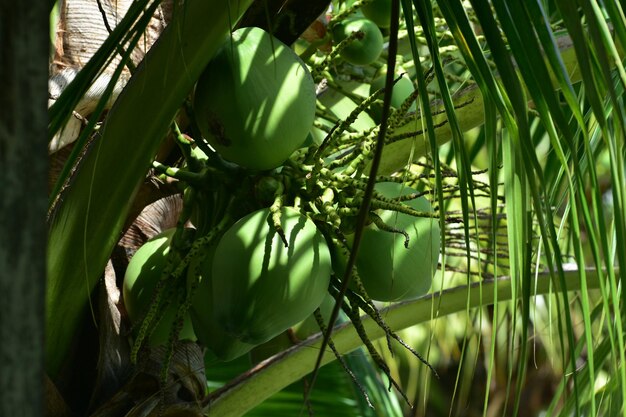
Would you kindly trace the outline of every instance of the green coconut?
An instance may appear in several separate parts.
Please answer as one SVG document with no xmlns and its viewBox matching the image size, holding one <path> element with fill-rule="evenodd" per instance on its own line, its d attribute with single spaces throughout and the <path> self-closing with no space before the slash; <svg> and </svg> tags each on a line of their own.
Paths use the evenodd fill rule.
<svg viewBox="0 0 626 417">
<path fill-rule="evenodd" d="M 278 167 L 297 149 L 303 145 L 314 122 L 316 97 L 314 82 L 308 69 L 291 48 L 261 29 L 250 27 L 236 30 L 210 62 L 197 82 L 194 97 L 194 110 L 197 123 L 203 136 L 226 160 L 247 168 L 257 170 L 266 170 Z"/>
</svg>

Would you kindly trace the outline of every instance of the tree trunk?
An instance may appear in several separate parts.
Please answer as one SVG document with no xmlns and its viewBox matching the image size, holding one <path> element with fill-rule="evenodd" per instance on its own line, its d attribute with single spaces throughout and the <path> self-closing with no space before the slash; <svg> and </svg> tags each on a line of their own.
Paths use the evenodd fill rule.
<svg viewBox="0 0 626 417">
<path fill-rule="evenodd" d="M 59 5 L 59 20 L 55 28 L 56 35 L 49 82 L 50 105 L 57 99 L 65 88 L 98 50 L 129 9 L 134 0 L 60 0 Z M 77 139 L 83 126 L 83 121 L 90 116 L 111 80 L 111 75 L 121 60 L 121 56 L 113 56 L 111 62 L 96 79 L 76 106 L 74 116 L 69 119 L 62 131 L 57 133 L 49 145 L 50 152 L 54 153 Z M 145 31 L 143 36 L 131 53 L 131 63 L 135 66 L 139 64 L 148 50 L 156 40 L 171 18 L 172 0 L 163 0 Z M 110 108 L 130 78 L 130 73 L 127 68 L 121 75 L 105 108 Z"/>
<path fill-rule="evenodd" d="M 3 86 L 0 98 L 0 214 L 0 416 L 40 416 L 44 414 L 43 400 L 44 396 L 44 297 L 46 252 L 47 152 L 46 134 L 47 126 L 47 92 L 49 36 L 48 2 L 32 1 L 0 1 L 0 76 Z"/>
</svg>

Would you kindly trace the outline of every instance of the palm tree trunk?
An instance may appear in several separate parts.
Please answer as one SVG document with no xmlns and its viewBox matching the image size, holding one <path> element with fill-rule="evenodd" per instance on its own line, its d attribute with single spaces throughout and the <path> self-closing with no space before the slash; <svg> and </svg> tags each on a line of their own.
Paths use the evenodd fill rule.
<svg viewBox="0 0 626 417">
<path fill-rule="evenodd" d="M 47 99 L 45 93 L 47 89 L 49 37 L 48 3 L 38 1 L 4 2 L 0 2 L 0 38 L 2 42 L 0 73 L 3 89 L 0 95 L 0 185 L 0 298 L 0 415 L 43 416 L 44 380 L 43 364 L 45 260 L 46 234 L 45 218 L 46 214 L 47 154 L 46 136 L 47 124 Z"/>
</svg>

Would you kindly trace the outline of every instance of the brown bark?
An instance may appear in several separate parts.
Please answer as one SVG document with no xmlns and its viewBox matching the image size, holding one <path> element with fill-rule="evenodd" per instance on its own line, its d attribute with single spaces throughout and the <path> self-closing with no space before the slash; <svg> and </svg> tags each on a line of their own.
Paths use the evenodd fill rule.
<svg viewBox="0 0 626 417">
<path fill-rule="evenodd" d="M 79 69 L 84 66 L 104 42 L 109 35 L 109 31 L 116 27 L 128 10 L 133 1 L 128 0 L 65 0 L 61 2 L 60 19 L 56 29 L 57 35 L 52 72 L 56 74 L 59 70 L 69 67 Z M 161 33 L 170 17 L 171 1 L 164 1 L 162 6 L 153 18 L 144 35 L 132 53 L 131 60 L 136 66 L 142 60 L 146 53 Z M 118 56 L 108 68 L 112 70 L 120 62 Z"/>
<path fill-rule="evenodd" d="M 57 99 L 65 88 L 98 50 L 127 12 L 134 0 L 64 0 L 59 2 L 60 16 L 57 24 L 53 58 L 50 67 L 51 72 L 49 83 L 50 105 Z M 121 60 L 121 54 L 126 45 L 121 45 L 118 55 L 113 57 L 111 62 L 94 82 L 76 106 L 74 115 L 68 121 L 65 127 L 55 137 L 50 146 L 50 153 L 55 152 L 76 140 L 84 124 L 96 107 L 101 97 L 111 80 L 111 75 Z M 137 66 L 161 33 L 171 18 L 172 0 L 164 0 L 151 20 L 142 37 L 131 53 L 131 64 Z M 110 108 L 130 78 L 130 70 L 126 68 L 117 83 L 105 108 Z"/>
</svg>

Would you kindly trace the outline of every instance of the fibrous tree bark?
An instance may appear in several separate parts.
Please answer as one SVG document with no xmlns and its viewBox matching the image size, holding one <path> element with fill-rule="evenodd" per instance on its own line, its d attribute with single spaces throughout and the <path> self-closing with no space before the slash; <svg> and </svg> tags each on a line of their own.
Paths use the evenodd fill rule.
<svg viewBox="0 0 626 417">
<path fill-rule="evenodd" d="M 55 101 L 83 67 L 97 51 L 128 11 L 133 0 L 60 0 L 58 4 L 59 10 L 59 18 L 55 27 L 54 52 L 51 64 L 49 82 L 50 106 Z M 119 56 L 114 57 L 80 100 L 74 110 L 74 115 L 67 122 L 62 131 L 57 134 L 49 145 L 50 152 L 54 153 L 77 139 L 86 119 L 91 115 L 110 81 L 116 66 L 120 63 L 122 51 L 128 45 L 119 45 Z M 147 27 L 142 38 L 131 52 L 130 66 L 138 65 L 171 18 L 172 0 L 164 0 Z M 130 78 L 130 72 L 127 68 L 121 75 L 105 108 L 109 109 Z"/>
</svg>

